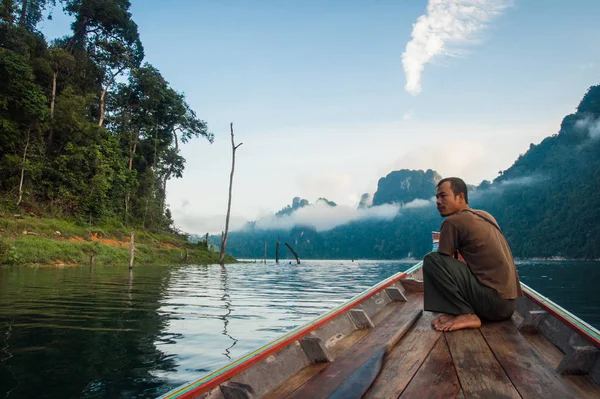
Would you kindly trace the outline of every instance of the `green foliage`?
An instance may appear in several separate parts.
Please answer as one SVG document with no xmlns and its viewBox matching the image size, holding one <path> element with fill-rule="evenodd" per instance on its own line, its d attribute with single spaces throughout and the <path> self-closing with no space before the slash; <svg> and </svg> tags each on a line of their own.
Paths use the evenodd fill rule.
<svg viewBox="0 0 600 399">
<path fill-rule="evenodd" d="M 0 264 L 10 265 L 19 263 L 20 259 L 14 247 L 4 241 L 4 240 L 0 239 Z"/>
<path fill-rule="evenodd" d="M 126 0 L 61 0 L 65 10 L 73 19 L 71 34 L 48 44 L 37 28 L 44 11 L 55 5 L 55 0 L 9 1 L 0 4 L 0 174 L 0 197 L 15 202 L 22 196 L 21 208 L 25 210 L 55 216 L 71 217 L 86 224 L 113 221 L 123 226 L 142 226 L 157 231 L 172 230 L 172 219 L 165 206 L 167 183 L 170 179 L 182 177 L 186 160 L 179 154 L 180 144 L 201 136 L 212 143 L 213 137 L 206 125 L 186 103 L 184 95 L 174 90 L 156 68 L 148 64 L 141 66 L 144 54 L 137 27 L 130 12 L 130 2 Z M 117 75 L 125 75 L 125 83 L 115 84 Z"/>
</svg>

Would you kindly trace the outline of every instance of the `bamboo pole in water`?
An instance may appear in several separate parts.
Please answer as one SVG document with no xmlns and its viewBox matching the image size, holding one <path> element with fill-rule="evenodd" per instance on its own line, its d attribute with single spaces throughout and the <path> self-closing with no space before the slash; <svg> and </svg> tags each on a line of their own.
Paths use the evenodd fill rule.
<svg viewBox="0 0 600 399">
<path fill-rule="evenodd" d="M 134 229 L 132 228 L 130 240 L 130 253 L 129 270 L 132 270 L 133 268 L 134 256 L 134 249 L 135 251 L 134 242 Z"/>
<path fill-rule="evenodd" d="M 276 247 L 276 254 L 275 256 L 276 264 L 279 264 L 279 252 L 280 238 L 279 235 L 277 240 Z"/>
</svg>

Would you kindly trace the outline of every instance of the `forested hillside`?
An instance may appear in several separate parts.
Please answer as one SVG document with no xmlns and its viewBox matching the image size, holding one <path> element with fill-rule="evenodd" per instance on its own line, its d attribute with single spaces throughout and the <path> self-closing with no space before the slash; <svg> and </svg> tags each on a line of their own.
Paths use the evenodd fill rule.
<svg viewBox="0 0 600 399">
<path fill-rule="evenodd" d="M 144 50 L 127 0 L 3 0 L 0 6 L 0 177 L 0 197 L 4 209 L 19 210 L 59 217 L 66 216 L 92 223 L 107 222 L 144 227 L 151 230 L 168 229 L 172 222 L 165 204 L 166 185 L 170 179 L 181 177 L 186 162 L 179 152 L 180 145 L 196 138 L 214 140 L 206 125 L 187 104 L 184 95 L 172 87 L 156 68 L 144 61 Z M 38 29 L 38 24 L 51 8 L 53 13 L 65 12 L 73 18 L 70 35 L 49 42 Z"/>
<path fill-rule="evenodd" d="M 533 145 L 507 169 L 491 182 L 485 181 L 477 187 L 470 187 L 470 206 L 490 211 L 498 219 L 516 257 L 561 257 L 593 259 L 600 258 L 600 136 L 600 86 L 593 86 L 587 92 L 574 113 L 565 117 L 558 133 L 546 138 L 539 144 Z M 293 245 L 302 258 L 390 258 L 421 257 L 431 249 L 431 230 L 438 230 L 442 221 L 431 199 L 435 192 L 435 183 L 442 177 L 433 171 L 416 171 L 402 170 L 393 172 L 380 180 L 371 207 L 395 202 L 406 204 L 421 198 L 420 206 L 402 207 L 392 220 L 359 220 L 320 232 L 299 222 L 293 229 L 267 230 L 258 227 L 261 223 L 251 223 L 244 230 L 230 234 L 228 248 L 236 257 L 262 258 L 265 240 L 270 246 L 269 256 L 273 257 L 277 236 Z M 369 194 L 364 194 L 358 209 L 368 208 Z M 282 254 L 289 257 L 287 250 L 283 247 Z"/>
<path fill-rule="evenodd" d="M 563 118 L 558 134 L 546 138 L 539 145 L 534 145 L 488 187 L 488 193 L 481 199 L 482 205 L 494 213 L 502 223 L 515 253 L 523 257 L 546 256 L 562 256 L 576 258 L 600 258 L 600 252 L 600 150 L 600 86 L 593 86 L 587 92 L 574 113 Z"/>
</svg>

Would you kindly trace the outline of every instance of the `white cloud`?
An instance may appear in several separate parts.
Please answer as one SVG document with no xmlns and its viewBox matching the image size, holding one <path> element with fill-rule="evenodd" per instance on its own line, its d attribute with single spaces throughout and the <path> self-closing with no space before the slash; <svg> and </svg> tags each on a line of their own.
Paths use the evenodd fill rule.
<svg viewBox="0 0 600 399">
<path fill-rule="evenodd" d="M 539 183 L 545 179 L 542 175 L 529 175 L 531 176 L 526 176 L 513 179 L 505 180 L 501 181 L 498 186 L 502 187 L 519 186 L 528 186 Z"/>
<path fill-rule="evenodd" d="M 326 231 L 341 225 L 360 220 L 372 219 L 383 220 L 391 220 L 397 215 L 400 209 L 400 205 L 394 204 L 387 204 L 364 209 L 357 209 L 347 206 L 341 206 L 331 207 L 322 202 L 316 203 L 299 209 L 289 215 L 278 217 L 272 215 L 261 219 L 256 222 L 256 228 L 263 229 L 290 229 L 296 226 L 304 226 L 311 227 L 319 231 Z"/>
<path fill-rule="evenodd" d="M 410 94 L 416 95 L 421 92 L 421 76 L 424 69 L 424 65 L 437 56 L 449 56 L 457 53 L 460 45 L 468 44 L 476 39 L 476 34 L 484 29 L 492 18 L 500 14 L 509 4 L 509 0 L 429 0 L 427 7 L 427 14 L 421 15 L 413 26 L 411 41 L 407 43 L 405 51 L 402 55 L 402 60 L 407 82 L 405 88 Z"/>
<path fill-rule="evenodd" d="M 486 158 L 487 152 L 486 148 L 479 142 L 474 140 L 455 140 L 447 145 L 439 145 L 423 146 L 415 148 L 398 159 L 391 166 L 390 170 L 409 169 L 419 169 L 423 170 L 432 169 L 437 171 L 445 177 L 454 176 L 460 177 L 471 174 Z"/>
<path fill-rule="evenodd" d="M 408 209 L 414 209 L 421 208 L 434 205 L 435 203 L 435 197 L 431 197 L 433 198 L 428 200 L 422 199 L 416 199 L 410 202 L 403 205 L 403 208 Z"/>
<path fill-rule="evenodd" d="M 482 190 L 477 190 L 473 193 L 469 195 L 471 199 L 476 199 L 480 197 L 488 194 L 492 194 L 497 195 L 501 193 L 506 189 L 514 187 L 531 186 L 545 181 L 548 178 L 541 174 L 532 175 L 511 179 L 503 180 L 499 182 L 495 183 L 491 185 L 487 188 Z"/>
<path fill-rule="evenodd" d="M 580 119 L 575 123 L 575 127 L 579 129 L 588 130 L 589 135 L 592 140 L 600 138 L 600 118 L 594 119 L 589 117 L 585 117 L 587 118 Z"/>
<path fill-rule="evenodd" d="M 296 181 L 299 195 L 306 198 L 316 198 L 323 197 L 338 203 L 341 202 L 347 205 L 356 204 L 356 194 L 353 187 L 354 183 L 354 177 L 351 173 L 334 170 L 322 170 L 317 173 L 302 172 L 297 176 Z"/>
<path fill-rule="evenodd" d="M 191 207 L 185 207 L 186 209 L 181 208 L 175 209 L 172 212 L 175 226 L 185 232 L 190 233 L 203 234 L 207 233 L 214 234 L 220 234 L 225 228 L 225 215 L 198 215 L 188 211 Z M 238 230 L 242 228 L 247 221 L 245 218 L 235 215 L 231 215 L 230 220 L 230 231 Z"/>
</svg>

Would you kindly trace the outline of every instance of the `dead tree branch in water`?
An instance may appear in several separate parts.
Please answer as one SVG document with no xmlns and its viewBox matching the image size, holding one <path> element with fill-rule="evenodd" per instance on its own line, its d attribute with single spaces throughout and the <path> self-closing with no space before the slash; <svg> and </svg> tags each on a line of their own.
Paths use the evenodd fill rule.
<svg viewBox="0 0 600 399">
<path fill-rule="evenodd" d="M 291 246 L 286 242 L 285 244 L 295 257 L 298 265 L 299 263 L 300 265 L 300 260 L 297 254 Z"/>
</svg>

